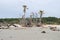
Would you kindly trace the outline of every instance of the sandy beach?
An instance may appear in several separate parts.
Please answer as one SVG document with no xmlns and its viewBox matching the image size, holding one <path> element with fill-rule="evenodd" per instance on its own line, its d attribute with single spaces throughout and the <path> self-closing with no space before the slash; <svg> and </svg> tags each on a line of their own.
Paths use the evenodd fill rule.
<svg viewBox="0 0 60 40">
<path fill-rule="evenodd" d="M 60 31 L 52 31 L 48 28 L 35 27 L 30 27 L 32 28 L 19 29 L 0 29 L 0 40 L 60 40 Z M 46 33 L 41 33 L 42 31 L 46 31 Z"/>
<path fill-rule="evenodd" d="M 60 40 L 60 0 L 0 0 L 0 40 Z"/>
</svg>

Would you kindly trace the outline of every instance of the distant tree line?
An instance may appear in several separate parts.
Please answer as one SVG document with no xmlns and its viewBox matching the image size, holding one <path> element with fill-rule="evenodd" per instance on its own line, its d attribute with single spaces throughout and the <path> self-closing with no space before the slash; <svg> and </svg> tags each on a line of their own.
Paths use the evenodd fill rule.
<svg viewBox="0 0 60 40">
<path fill-rule="evenodd" d="M 44 24 L 60 24 L 60 18 L 52 17 L 43 17 L 41 22 Z M 5 22 L 10 24 L 19 23 L 22 21 L 22 18 L 4 18 L 2 19 L 1 17 L 0 22 L 0 23 L 4 23 Z M 34 23 L 38 22 L 36 23 L 40 22 L 39 19 L 41 18 L 32 18 L 32 22 L 36 22 Z M 26 18 L 25 20 L 30 21 L 30 18 Z"/>
<path fill-rule="evenodd" d="M 46 24 L 60 24 L 60 18 L 52 17 L 45 17 L 43 18 L 42 19 L 43 23 Z"/>
</svg>

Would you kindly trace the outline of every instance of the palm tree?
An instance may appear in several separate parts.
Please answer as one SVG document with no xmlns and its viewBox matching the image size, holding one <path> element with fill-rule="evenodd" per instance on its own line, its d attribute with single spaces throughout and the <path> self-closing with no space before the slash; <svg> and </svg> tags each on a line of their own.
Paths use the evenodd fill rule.
<svg viewBox="0 0 60 40">
<path fill-rule="evenodd" d="M 26 5 L 23 5 L 23 9 L 24 7 L 23 11 L 24 13 L 23 17 L 24 19 L 25 15 L 27 7 Z"/>
<path fill-rule="evenodd" d="M 42 19 L 42 16 L 44 11 L 40 10 L 39 12 L 40 16 L 40 26 L 42 23 L 41 24 Z"/>
<path fill-rule="evenodd" d="M 23 20 L 24 25 L 25 23 L 25 17 L 26 9 L 28 9 L 26 5 L 23 5 L 23 9 L 24 15 L 22 16 Z"/>
</svg>

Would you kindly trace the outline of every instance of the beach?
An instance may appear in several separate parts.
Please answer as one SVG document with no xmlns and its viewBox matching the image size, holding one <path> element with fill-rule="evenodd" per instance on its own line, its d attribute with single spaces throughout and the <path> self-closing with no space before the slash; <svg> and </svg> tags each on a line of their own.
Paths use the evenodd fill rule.
<svg viewBox="0 0 60 40">
<path fill-rule="evenodd" d="M 0 40 L 60 40 L 60 31 L 53 31 L 48 28 L 35 27 L 27 27 L 29 28 L 21 29 L 22 28 L 18 29 L 0 29 Z M 42 31 L 45 31 L 47 33 L 42 33 Z"/>
</svg>

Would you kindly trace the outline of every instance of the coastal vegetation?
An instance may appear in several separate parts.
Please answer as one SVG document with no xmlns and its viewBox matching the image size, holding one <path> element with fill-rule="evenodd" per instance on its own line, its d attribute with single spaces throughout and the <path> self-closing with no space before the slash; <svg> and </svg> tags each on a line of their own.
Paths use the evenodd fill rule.
<svg viewBox="0 0 60 40">
<path fill-rule="evenodd" d="M 42 17 L 41 21 L 42 19 L 41 23 L 42 21 L 42 24 L 58 24 L 59 26 L 60 22 L 60 18 L 52 17 Z M 20 24 L 22 20 L 22 18 L 1 18 L 0 21 L 0 23 L 7 23 L 12 24 L 16 23 Z M 39 23 L 40 21 L 39 22 L 40 18 L 32 18 L 32 22 L 35 23 Z M 26 18 L 25 21 L 30 21 L 30 18 Z M 36 21 L 36 19 L 37 19 L 37 20 Z"/>
</svg>

